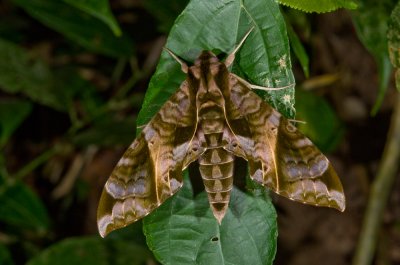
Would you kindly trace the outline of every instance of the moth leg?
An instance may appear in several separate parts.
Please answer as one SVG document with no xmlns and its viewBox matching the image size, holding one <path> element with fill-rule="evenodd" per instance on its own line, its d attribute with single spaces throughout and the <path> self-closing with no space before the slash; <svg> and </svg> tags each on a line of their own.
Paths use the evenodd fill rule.
<svg viewBox="0 0 400 265">
<path fill-rule="evenodd" d="M 249 84 L 249 86 L 252 90 L 253 89 L 268 91 L 274 91 L 281 90 L 294 87 L 295 85 L 295 83 L 293 83 L 286 86 L 280 87 L 265 87 L 252 84 Z"/>
<path fill-rule="evenodd" d="M 229 73 L 233 76 L 242 83 L 242 84 L 251 89 L 261 90 L 268 91 L 274 91 L 281 90 L 289 88 L 295 87 L 295 83 L 290 84 L 286 86 L 278 87 L 265 87 L 252 84 L 248 82 L 242 78 L 232 73 Z"/>
</svg>

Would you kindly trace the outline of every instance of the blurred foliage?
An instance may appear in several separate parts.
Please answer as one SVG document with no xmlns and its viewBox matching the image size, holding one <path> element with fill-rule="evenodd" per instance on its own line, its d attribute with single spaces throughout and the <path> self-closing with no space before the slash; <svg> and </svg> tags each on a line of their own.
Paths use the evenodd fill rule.
<svg viewBox="0 0 400 265">
<path fill-rule="evenodd" d="M 53 245 L 43 251 L 27 263 L 27 265 L 51 265 L 55 264 L 60 265 L 81 264 L 94 265 L 106 265 L 110 264 L 117 265 L 123 265 L 127 264 L 138 265 L 144 265 L 151 257 L 150 252 L 145 248 L 129 241 L 117 239 L 111 239 L 105 240 L 98 237 L 90 237 L 68 238 Z"/>
<path fill-rule="evenodd" d="M 30 113 L 32 109 L 32 105 L 29 101 L 21 99 L 13 99 L 11 100 L 0 100 L 0 148 L 2 148 L 7 142 L 9 138 L 13 133 L 20 125 Z"/>
<path fill-rule="evenodd" d="M 359 8 L 355 11 L 352 12 L 352 16 L 357 33 L 360 39 L 368 50 L 374 57 L 378 68 L 379 78 L 379 90 L 376 102 L 371 111 L 371 115 L 375 115 L 378 111 L 382 103 L 387 90 L 392 69 L 390 62 L 388 53 L 387 36 L 388 23 L 391 12 L 394 6 L 397 1 L 391 0 L 376 1 L 372 0 L 361 0 L 359 3 Z"/>
<path fill-rule="evenodd" d="M 163 0 L 147 0 L 143 1 L 143 5 L 149 12 L 153 14 L 158 21 L 158 27 L 161 32 L 168 33 L 174 22 L 178 16 L 189 2 L 189 0 L 170 0 L 168 4 L 169 5 L 165 5 Z"/>
<path fill-rule="evenodd" d="M 397 3 L 396 6 L 392 12 L 390 17 L 388 34 L 387 33 L 388 40 L 390 60 L 392 64 L 396 71 L 395 73 L 396 85 L 396 86 L 399 92 L 400 90 L 400 3 Z"/>
<path fill-rule="evenodd" d="M 322 152 L 329 152 L 333 151 L 343 138 L 345 129 L 344 126 L 333 109 L 326 100 L 318 96 L 311 92 L 305 91 L 298 89 L 296 92 L 296 98 L 297 102 L 296 104 L 297 118 L 306 123 L 299 123 L 298 128 L 311 139 L 311 141 L 317 145 Z"/>
<path fill-rule="evenodd" d="M 141 233 L 141 223 L 113 233 L 106 240 L 82 235 L 95 232 L 94 210 L 97 206 L 98 195 L 108 173 L 103 168 L 111 159 L 104 150 L 95 149 L 95 159 L 91 147 L 127 147 L 134 137 L 136 120 L 139 125 L 146 124 L 164 102 L 178 87 L 184 78 L 177 63 L 164 52 L 156 69 L 154 61 L 161 51 L 154 43 L 157 38 L 170 31 L 166 46 L 187 61 L 192 62 L 202 49 L 211 50 L 222 57 L 229 53 L 251 27 L 256 26 L 237 56 L 232 71 L 255 84 L 272 87 L 294 84 L 288 41 L 308 77 L 308 55 L 296 33 L 289 25 L 288 31 L 275 0 L 242 1 L 156 0 L 141 1 L 131 5 L 123 1 L 66 0 L 62 1 L 42 0 L 8 0 L 0 3 L 0 147 L 2 151 L 0 157 L 0 264 L 146 264 L 155 263 Z M 253 264 L 271 264 L 276 252 L 276 213 L 265 190 L 256 194 L 235 189 L 230 210 L 222 226 L 218 227 L 210 213 L 205 193 L 194 196 L 188 179 L 183 190 L 143 221 L 147 242 L 158 259 L 165 264 L 185 264 L 197 257 L 208 264 L 240 264 L 243 251 L 255 260 Z M 322 149 L 331 150 L 341 138 L 334 132 L 343 128 L 335 114 L 325 101 L 310 94 L 299 92 L 298 113 L 309 123 L 305 131 Z M 259 94 L 288 117 L 294 117 L 294 87 L 284 90 Z M 352 8 L 354 2 L 326 1 L 317 9 L 315 3 L 310 6 L 294 1 L 281 2 L 308 11 L 322 12 L 342 7 Z M 186 257 L 179 257 L 180 245 L 172 241 L 174 235 L 185 240 L 186 247 L 198 246 L 199 253 L 186 252 Z M 54 190 L 63 188 L 62 197 L 54 196 Z M 233 238 L 233 227 L 240 236 Z M 229 259 L 236 254 L 238 263 Z M 149 75 L 152 71 L 156 71 L 150 81 Z M 141 32 L 130 29 L 139 28 Z"/>
</svg>

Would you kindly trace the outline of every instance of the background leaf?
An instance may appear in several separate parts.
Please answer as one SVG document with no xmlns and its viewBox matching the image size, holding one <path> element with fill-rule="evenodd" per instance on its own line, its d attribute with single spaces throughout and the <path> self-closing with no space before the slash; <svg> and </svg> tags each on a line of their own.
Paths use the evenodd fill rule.
<svg viewBox="0 0 400 265">
<path fill-rule="evenodd" d="M 308 92 L 297 88 L 296 93 L 297 104 L 296 105 L 297 116 L 296 118 L 307 123 L 303 124 L 299 122 L 298 128 L 311 139 L 313 143 L 317 145 L 322 152 L 330 152 L 334 150 L 337 145 L 342 139 L 344 135 L 344 126 L 341 122 L 336 113 L 326 100 L 318 96 L 311 92 Z"/>
<path fill-rule="evenodd" d="M 61 33 L 75 42 L 92 51 L 95 52 L 114 57 L 130 57 L 133 53 L 133 48 L 131 39 L 126 36 L 116 37 L 103 22 L 77 9 L 62 1 L 44 0 L 12 0 L 18 5 L 35 18 L 48 27 L 53 29 Z"/>
<path fill-rule="evenodd" d="M 357 4 L 354 1 L 350 0 L 305 0 L 307 1 L 301 0 L 279 0 L 280 3 L 287 6 L 307 12 L 316 12 L 320 13 L 329 12 L 340 8 L 353 9 L 357 8 Z"/>
<path fill-rule="evenodd" d="M 361 0 L 359 7 L 356 11 L 352 12 L 353 19 L 357 34 L 363 44 L 373 56 L 377 64 L 379 76 L 378 84 L 379 90 L 377 99 L 371 111 L 371 115 L 375 115 L 378 111 L 382 103 L 387 90 L 390 76 L 392 70 L 389 58 L 387 46 L 387 24 L 392 9 L 394 5 L 394 1 L 390 0 L 377 1 L 369 0 Z"/>
<path fill-rule="evenodd" d="M 147 0 L 142 2 L 147 10 L 155 17 L 156 17 L 159 22 L 159 30 L 162 32 L 168 33 L 174 22 L 177 17 L 188 3 L 190 0 L 169 0 L 167 5 L 164 0 Z"/>
<path fill-rule="evenodd" d="M 110 9 L 108 0 L 63 0 L 67 3 L 83 11 L 88 13 L 102 21 L 111 29 L 116 36 L 120 36 L 122 34 L 121 30 Z"/>
<path fill-rule="evenodd" d="M 257 197 L 241 192 L 235 187 L 232 192 L 229 209 L 220 226 L 215 219 L 211 211 L 205 191 L 194 198 L 189 179 L 186 176 L 183 188 L 174 196 L 168 200 L 150 215 L 144 219 L 144 231 L 150 248 L 161 263 L 165 265 L 179 265 L 202 264 L 217 265 L 224 264 L 239 265 L 246 264 L 259 265 L 272 264 L 276 250 L 277 227 L 275 210 L 270 200 L 263 197 Z"/>
<path fill-rule="evenodd" d="M 151 256 L 148 250 L 129 241 L 115 240 L 105 240 L 98 237 L 82 237 L 78 238 L 70 238 L 53 245 L 28 262 L 27 265 L 69 265 L 74 264 L 97 265 L 106 265 L 110 264 L 117 265 L 124 265 L 128 264 L 135 265 L 140 265 L 145 263 Z"/>
<path fill-rule="evenodd" d="M 11 94 L 22 93 L 34 101 L 57 110 L 66 112 L 72 108 L 73 99 L 79 96 L 83 105 L 90 115 L 94 113 L 99 104 L 98 98 L 92 85 L 87 81 L 83 79 L 70 69 L 52 69 L 42 61 L 36 58 L 19 46 L 13 43 L 0 39 L 0 89 Z"/>
<path fill-rule="evenodd" d="M 0 264 L 3 265 L 13 265 L 14 263 L 12 259 L 9 251 L 5 245 L 0 244 Z"/>
<path fill-rule="evenodd" d="M 24 120 L 28 116 L 32 109 L 32 105 L 29 101 L 18 99 L 11 99 L 13 100 L 7 99 L 9 100 L 0 100 L 0 148 L 5 144 L 14 131 Z"/>
<path fill-rule="evenodd" d="M 34 100 L 40 103 L 51 107 L 57 110 L 61 110 L 66 111 L 69 107 L 71 103 L 71 100 L 76 91 L 71 87 L 59 90 L 58 81 L 55 79 L 50 70 L 42 61 L 33 59 L 25 50 L 14 44 L 0 39 L 0 89 L 1 89 L 9 93 L 15 93 L 22 92 Z"/>
<path fill-rule="evenodd" d="M 202 50 L 211 50 L 217 54 L 229 54 L 248 31 L 253 27 L 255 27 L 237 55 L 232 71 L 239 74 L 253 84 L 270 87 L 280 87 L 295 83 L 291 67 L 289 45 L 284 20 L 280 13 L 278 4 L 274 0 L 251 1 L 227 1 L 201 1 L 191 1 L 176 21 L 169 35 L 166 46 L 176 54 L 189 62 L 193 62 Z M 138 125 L 146 124 L 168 98 L 176 91 L 185 77 L 181 71 L 178 63 L 174 61 L 168 53 L 163 52 L 156 71 L 151 80 L 137 121 Z M 287 117 L 294 117 L 294 87 L 287 89 L 265 93 L 260 92 L 261 96 L 267 100 L 276 108 Z"/>
<path fill-rule="evenodd" d="M 389 22 L 389 27 L 387 36 L 388 40 L 388 44 L 389 50 L 390 60 L 392 64 L 396 69 L 396 75 L 395 73 L 397 91 L 400 91 L 400 2 L 398 2 L 392 12 Z"/>
<path fill-rule="evenodd" d="M 47 211 L 40 199 L 31 189 L 20 181 L 17 181 L 12 183 L 6 182 L 1 183 L 0 188 L 0 220 L 10 225 L 24 229 L 35 230 L 42 235 L 49 227 L 50 223 Z"/>
<path fill-rule="evenodd" d="M 304 47 L 296 33 L 290 23 L 286 23 L 287 27 L 288 36 L 290 41 L 290 45 L 292 49 L 302 68 L 305 76 L 307 79 L 309 76 L 309 58 L 307 53 L 304 48 Z"/>
<path fill-rule="evenodd" d="M 108 116 L 103 116 L 94 122 L 93 126 L 87 129 L 80 132 L 72 137 L 72 141 L 79 146 L 87 146 L 92 144 L 96 144 L 98 146 L 113 146 L 120 145 L 127 146 L 134 140 L 135 134 L 135 118 L 127 118 L 121 119 L 117 117 L 113 117 L 116 115 L 110 115 Z"/>
</svg>

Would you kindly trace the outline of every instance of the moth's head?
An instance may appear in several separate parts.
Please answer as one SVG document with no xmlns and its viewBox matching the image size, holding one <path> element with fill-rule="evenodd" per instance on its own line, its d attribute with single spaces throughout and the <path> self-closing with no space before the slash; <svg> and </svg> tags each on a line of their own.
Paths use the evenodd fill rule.
<svg viewBox="0 0 400 265">
<path fill-rule="evenodd" d="M 213 52 L 205 50 L 203 50 L 194 63 L 194 66 L 199 67 L 200 67 L 205 64 L 215 64 L 219 63 L 219 59 L 218 58 Z"/>
<path fill-rule="evenodd" d="M 221 62 L 219 58 L 212 52 L 211 51 L 203 50 L 194 62 L 192 66 L 189 67 L 189 75 L 193 76 L 194 78 L 199 79 L 203 78 L 207 80 L 208 80 L 218 75 L 222 72 L 228 71 L 227 70 L 223 62 Z"/>
</svg>

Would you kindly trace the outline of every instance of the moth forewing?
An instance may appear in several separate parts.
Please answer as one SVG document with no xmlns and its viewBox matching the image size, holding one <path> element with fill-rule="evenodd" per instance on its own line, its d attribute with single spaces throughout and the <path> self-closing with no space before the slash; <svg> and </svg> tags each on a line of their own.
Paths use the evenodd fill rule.
<svg viewBox="0 0 400 265">
<path fill-rule="evenodd" d="M 116 229 L 121 228 L 147 215 L 175 193 L 182 185 L 182 171 L 190 150 L 192 146 L 197 124 L 196 96 L 186 82 L 183 82 L 177 92 L 164 104 L 160 110 L 144 128 L 121 158 L 105 185 L 100 199 L 97 216 L 98 227 L 101 237 Z M 191 153 L 192 156 L 196 156 L 196 154 Z M 196 158 L 191 156 L 191 160 Z"/>
</svg>

